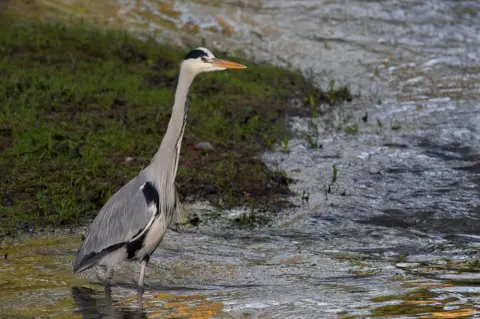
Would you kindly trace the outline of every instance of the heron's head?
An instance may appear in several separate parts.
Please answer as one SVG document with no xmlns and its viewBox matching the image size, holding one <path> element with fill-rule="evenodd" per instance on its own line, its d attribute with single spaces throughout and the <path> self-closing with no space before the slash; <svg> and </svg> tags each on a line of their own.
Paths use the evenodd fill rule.
<svg viewBox="0 0 480 319">
<path fill-rule="evenodd" d="M 227 69 L 241 69 L 246 68 L 246 66 L 233 62 L 216 58 L 211 51 L 203 47 L 199 47 L 191 51 L 186 55 L 182 64 L 182 68 L 187 68 L 192 71 L 196 74 L 204 72 L 221 71 Z"/>
</svg>

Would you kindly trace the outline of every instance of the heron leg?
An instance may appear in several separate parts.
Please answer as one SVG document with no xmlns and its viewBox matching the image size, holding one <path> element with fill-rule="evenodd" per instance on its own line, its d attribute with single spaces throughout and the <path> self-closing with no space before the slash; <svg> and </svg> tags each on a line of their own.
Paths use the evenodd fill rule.
<svg viewBox="0 0 480 319">
<path fill-rule="evenodd" d="M 143 309 L 143 288 L 139 288 L 141 289 L 138 289 L 137 293 L 138 309 L 140 311 L 144 310 Z"/>
<path fill-rule="evenodd" d="M 113 276 L 114 276 L 114 268 L 110 266 L 109 266 L 106 271 L 106 283 L 107 285 L 111 285 Z"/>
<path fill-rule="evenodd" d="M 141 267 L 140 272 L 138 283 L 139 289 L 140 287 L 143 291 L 144 283 L 144 279 L 146 268 L 148 262 L 148 258 L 144 258 L 141 263 Z"/>
<path fill-rule="evenodd" d="M 112 302 L 111 295 L 111 287 L 110 285 L 106 285 L 104 289 L 104 293 L 106 304 L 109 306 L 111 306 Z"/>
</svg>

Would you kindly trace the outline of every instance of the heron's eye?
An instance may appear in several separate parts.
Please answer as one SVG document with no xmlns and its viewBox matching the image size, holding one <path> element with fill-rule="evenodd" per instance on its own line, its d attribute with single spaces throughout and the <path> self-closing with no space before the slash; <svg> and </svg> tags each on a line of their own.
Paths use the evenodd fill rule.
<svg viewBox="0 0 480 319">
<path fill-rule="evenodd" d="M 202 61 L 207 63 L 208 62 L 207 58 L 203 57 L 201 59 Z"/>
</svg>

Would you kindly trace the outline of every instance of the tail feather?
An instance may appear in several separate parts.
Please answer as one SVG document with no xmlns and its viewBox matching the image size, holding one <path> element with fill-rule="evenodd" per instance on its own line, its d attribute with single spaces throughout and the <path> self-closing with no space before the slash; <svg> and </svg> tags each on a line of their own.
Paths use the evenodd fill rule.
<svg viewBox="0 0 480 319">
<path fill-rule="evenodd" d="M 73 264 L 73 272 L 76 273 L 81 272 L 98 264 L 98 260 L 99 261 L 108 254 L 113 252 L 117 250 L 125 245 L 125 243 L 120 243 L 108 247 L 99 252 L 92 251 L 86 254 L 82 247 L 78 252 L 75 260 Z"/>
</svg>

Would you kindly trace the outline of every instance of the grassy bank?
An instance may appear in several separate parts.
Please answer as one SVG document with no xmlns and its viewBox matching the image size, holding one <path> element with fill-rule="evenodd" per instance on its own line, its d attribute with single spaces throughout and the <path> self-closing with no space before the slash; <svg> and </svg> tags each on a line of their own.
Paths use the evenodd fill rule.
<svg viewBox="0 0 480 319">
<path fill-rule="evenodd" d="M 175 47 L 150 41 L 139 41 L 123 33 L 92 30 L 81 26 L 71 27 L 49 24 L 31 24 L 8 20 L 0 24 L 0 234 L 17 227 L 70 224 L 93 216 L 114 192 L 147 165 L 162 139 L 170 114 L 179 63 L 186 52 Z M 196 79 L 190 94 L 191 104 L 179 168 L 178 188 L 183 200 L 206 198 L 215 204 L 226 207 L 252 202 L 273 210 L 289 189 L 280 173 L 271 172 L 254 156 L 283 137 L 285 112 L 290 112 L 290 99 L 298 97 L 301 101 L 333 102 L 332 97 L 316 88 L 299 74 L 267 65 L 258 65 L 229 57 L 249 66 L 247 70 L 202 74 Z M 210 152 L 195 151 L 191 146 L 203 141 L 211 142 L 215 150 Z M 335 100 L 348 97 L 344 90 Z M 310 102 L 304 112 L 310 112 Z M 218 56 L 230 58 L 217 52 Z"/>
</svg>

